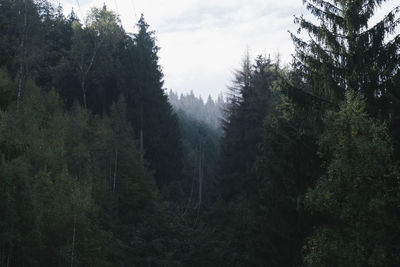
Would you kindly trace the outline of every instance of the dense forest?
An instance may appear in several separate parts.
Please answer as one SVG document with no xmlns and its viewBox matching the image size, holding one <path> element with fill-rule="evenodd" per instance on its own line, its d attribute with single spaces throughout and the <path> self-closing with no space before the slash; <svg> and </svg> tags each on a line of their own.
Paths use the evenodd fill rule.
<svg viewBox="0 0 400 267">
<path fill-rule="evenodd" d="M 67 16 L 57 7 L 44 0 L 0 0 L 0 266 L 313 266 L 400 266 L 400 5 L 373 25 L 372 18 L 386 0 L 303 0 L 311 16 L 297 16 L 294 21 L 299 31 L 290 34 L 296 49 L 291 65 L 283 68 L 278 61 L 262 55 L 253 59 L 247 54 L 236 71 L 227 93 L 216 100 L 166 91 L 155 35 L 142 15 L 136 26 L 137 32 L 131 35 L 124 30 L 117 14 L 106 7 L 93 8 L 83 22 L 72 12 Z"/>
</svg>

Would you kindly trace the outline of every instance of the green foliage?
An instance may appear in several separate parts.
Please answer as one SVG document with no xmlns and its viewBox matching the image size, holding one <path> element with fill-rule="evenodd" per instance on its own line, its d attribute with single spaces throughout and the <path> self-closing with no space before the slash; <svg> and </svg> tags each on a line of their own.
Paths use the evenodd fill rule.
<svg viewBox="0 0 400 267">
<path fill-rule="evenodd" d="M 2 258 L 16 265 L 27 264 L 31 266 L 54 266 L 62 263 L 69 264 L 74 261 L 75 265 L 94 266 L 108 265 L 107 246 L 113 240 L 122 238 L 128 233 L 120 227 L 127 227 L 133 221 L 138 220 L 138 210 L 143 212 L 154 199 L 155 188 L 151 177 L 140 162 L 140 158 L 133 139 L 133 135 L 125 116 L 125 106 L 123 99 L 112 107 L 111 118 L 96 119 L 88 112 L 77 106 L 69 113 L 64 110 L 59 97 L 54 91 L 45 93 L 33 85 L 26 96 L 23 113 L 17 113 L 11 104 L 1 115 L 1 128 L 0 133 L 2 162 L 0 166 L 2 189 L 2 226 Z M 107 167 L 113 168 L 111 177 L 103 177 Z M 100 218 L 104 216 L 111 216 L 107 223 Z M 109 166 L 98 159 L 108 159 Z M 104 209 L 109 205 L 117 209 Z M 79 238 L 74 241 L 74 231 Z"/>
<path fill-rule="evenodd" d="M 278 66 L 269 59 L 259 56 L 255 61 L 254 65 L 250 65 L 248 57 L 244 61 L 243 69 L 236 74 L 236 81 L 232 89 L 241 92 L 237 94 L 232 91 L 232 95 L 228 100 L 225 118 L 222 124 L 224 132 L 221 142 L 221 156 L 219 164 L 220 172 L 218 184 L 221 190 L 221 196 L 225 199 L 229 200 L 237 195 L 253 189 L 255 172 L 254 163 L 258 154 L 257 146 L 262 140 L 261 136 L 263 121 L 268 110 L 271 104 L 271 99 L 270 88 L 278 75 Z"/>
<path fill-rule="evenodd" d="M 326 128 L 320 139 L 320 150 L 326 165 L 326 172 L 306 194 L 305 204 L 308 209 L 322 214 L 327 219 L 307 240 L 305 262 L 311 266 L 392 266 L 398 264 L 398 251 L 393 245 L 392 235 L 400 230 L 396 222 L 396 217 L 392 212 L 398 205 L 399 184 L 397 171 L 398 167 L 392 162 L 392 150 L 391 141 L 385 124 L 381 124 L 368 117 L 365 110 L 365 102 L 360 100 L 359 96 L 349 91 L 338 112 L 329 112 L 325 120 Z"/>
<path fill-rule="evenodd" d="M 300 203 L 307 189 L 321 172 L 319 159 L 315 153 L 316 149 L 316 136 L 318 132 L 313 121 L 314 116 L 311 112 L 300 105 L 296 105 L 291 99 L 287 97 L 286 90 L 287 80 L 292 79 L 287 71 L 282 71 L 280 78 L 272 88 L 271 107 L 268 111 L 264 121 L 262 134 L 263 140 L 259 145 L 260 155 L 257 159 L 256 164 L 258 181 L 256 213 L 254 235 L 258 238 L 257 245 L 254 249 L 259 258 L 269 262 L 271 266 L 295 266 L 301 264 L 301 248 L 304 239 L 317 219 L 312 217 L 305 211 Z"/>
<path fill-rule="evenodd" d="M 399 37 L 397 33 L 400 9 L 396 8 L 374 26 L 369 23 L 384 0 L 308 0 L 303 2 L 316 18 L 310 21 L 303 17 L 294 18 L 300 29 L 306 31 L 311 39 L 303 40 L 291 34 L 297 50 L 292 70 L 282 69 L 268 58 L 260 56 L 253 61 L 247 56 L 235 76 L 225 104 L 220 97 L 215 103 L 210 97 L 206 103 L 192 94 L 179 97 L 165 92 L 155 35 L 142 15 L 137 25 L 138 32 L 132 35 L 125 32 L 117 15 L 105 7 L 93 8 L 83 23 L 73 12 L 66 19 L 60 7 L 56 8 L 46 1 L 20 0 L 3 0 L 0 4 L 0 266 L 301 266 L 400 266 L 398 212 L 400 195 L 397 164 L 394 159 L 399 156 Z M 218 108 L 226 106 L 222 114 Z"/>
<path fill-rule="evenodd" d="M 316 19 L 315 22 L 304 17 L 296 17 L 295 21 L 299 26 L 298 32 L 304 31 L 308 33 L 310 38 L 306 41 L 291 33 L 296 49 L 296 58 L 294 66 L 300 71 L 310 87 L 309 92 L 318 97 L 335 104 L 344 99 L 345 90 L 352 90 L 360 93 L 367 100 L 367 107 L 371 113 L 385 112 L 391 94 L 399 90 L 392 87 L 392 78 L 399 74 L 395 63 L 398 58 L 397 52 L 400 44 L 399 36 L 394 33 L 400 21 L 396 17 L 400 10 L 400 7 L 393 8 L 383 19 L 372 25 L 370 21 L 384 1 L 380 0 L 343 1 L 329 0 L 308 0 L 303 3 Z"/>
<path fill-rule="evenodd" d="M 1 110 L 5 110 L 10 102 L 14 99 L 16 99 L 16 93 L 14 89 L 15 88 L 15 84 L 13 82 L 10 78 L 8 73 L 4 70 L 0 69 L 0 108 Z"/>
<path fill-rule="evenodd" d="M 180 176 L 181 151 L 180 134 L 177 120 L 162 88 L 162 75 L 159 65 L 155 40 L 142 17 L 140 24 L 142 29 L 136 37 L 128 36 L 121 27 L 118 17 L 106 8 L 92 10 L 83 26 L 72 12 L 68 19 L 63 16 L 60 8 L 56 9 L 46 1 L 28 1 L 3 1 L 0 7 L 0 45 L 1 49 L 0 94 L 1 115 L 0 146 L 1 159 L 0 170 L 1 226 L 0 265 L 23 266 L 56 266 L 60 265 L 85 266 L 140 265 L 147 261 L 148 256 L 157 257 L 153 244 L 157 238 L 150 227 L 157 227 L 157 220 L 164 225 L 163 235 L 167 236 L 169 229 L 153 178 L 154 168 L 160 186 Z M 144 129 L 144 151 L 138 151 L 137 137 L 141 128 Z M 20 106 L 14 103 L 21 88 Z M 165 260 L 167 252 L 163 251 L 159 258 Z M 138 98 L 142 107 L 136 110 Z M 138 251 L 138 255 L 131 255 L 132 250 Z M 78 100 L 88 109 L 82 108 Z M 142 160 L 143 154 L 148 161 Z"/>
<path fill-rule="evenodd" d="M 167 96 L 163 88 L 163 74 L 158 63 L 158 48 L 155 41 L 154 32 L 149 30 L 149 26 L 142 15 L 137 25 L 139 33 L 135 34 L 134 43 L 130 48 L 129 53 L 130 66 L 135 65 L 129 68 L 127 74 L 132 83 L 132 87 L 128 87 L 124 92 L 128 104 L 127 117 L 132 124 L 135 131 L 136 138 L 143 143 L 144 157 L 149 163 L 151 169 L 154 170 L 154 176 L 158 186 L 161 189 L 168 184 L 179 180 L 182 167 L 182 148 L 180 131 L 179 130 L 178 119 L 174 113 Z"/>
<path fill-rule="evenodd" d="M 254 65 L 250 65 L 250 59 L 246 57 L 243 64 L 243 68 L 235 74 L 235 82 L 231 89 L 231 95 L 228 100 L 226 114 L 222 124 L 224 133 L 221 139 L 221 149 L 218 167 L 218 174 L 216 182 L 216 198 L 226 203 L 223 211 L 229 219 L 228 221 L 223 220 L 217 221 L 218 230 L 222 233 L 216 238 L 224 245 L 219 248 L 223 250 L 229 247 L 227 253 L 231 259 L 227 266 L 262 266 L 267 257 L 265 251 L 258 251 L 263 249 L 262 241 L 264 237 L 259 230 L 258 220 L 259 216 L 258 212 L 259 190 L 262 185 L 256 177 L 256 170 L 255 163 L 259 153 L 258 146 L 262 139 L 263 120 L 274 104 L 274 98 L 271 91 L 272 84 L 278 79 L 279 67 L 269 59 L 262 57 L 256 58 Z"/>
</svg>

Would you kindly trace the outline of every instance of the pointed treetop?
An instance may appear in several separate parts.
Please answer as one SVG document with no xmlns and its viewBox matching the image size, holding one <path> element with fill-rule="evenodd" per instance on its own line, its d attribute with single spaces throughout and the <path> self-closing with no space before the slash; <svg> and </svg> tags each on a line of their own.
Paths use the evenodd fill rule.
<svg viewBox="0 0 400 267">
<path fill-rule="evenodd" d="M 137 24 L 138 28 L 141 30 L 143 29 L 144 31 L 148 31 L 147 30 L 149 26 L 146 21 L 143 13 L 142 13 L 139 20 Z"/>
<path fill-rule="evenodd" d="M 74 8 L 72 8 L 70 14 L 68 16 L 68 21 L 72 23 L 72 22 L 77 21 L 79 21 L 79 19 L 77 15 L 74 10 Z"/>
</svg>

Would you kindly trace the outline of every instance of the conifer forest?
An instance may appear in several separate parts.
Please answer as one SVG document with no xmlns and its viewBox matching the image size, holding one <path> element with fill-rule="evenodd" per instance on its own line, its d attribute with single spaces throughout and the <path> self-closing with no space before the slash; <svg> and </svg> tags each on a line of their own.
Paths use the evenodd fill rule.
<svg viewBox="0 0 400 267">
<path fill-rule="evenodd" d="M 65 16 L 61 7 L 45 0 L 0 0 L 0 267 L 23 267 L 182 266 L 331 267 L 400 266 L 400 3 L 377 21 L 372 19 L 384 3 L 396 0 L 302 0 L 308 15 L 296 14 L 293 22 L 299 31 L 288 32 L 295 47 L 292 61 L 285 66 L 278 58 L 262 55 L 253 58 L 247 54 L 233 73 L 224 94 L 216 98 L 190 93 L 180 93 L 165 87 L 156 34 L 143 15 L 139 16 L 134 33 L 125 32 L 118 14 L 107 6 L 93 7 L 83 20 L 74 11 Z"/>
</svg>

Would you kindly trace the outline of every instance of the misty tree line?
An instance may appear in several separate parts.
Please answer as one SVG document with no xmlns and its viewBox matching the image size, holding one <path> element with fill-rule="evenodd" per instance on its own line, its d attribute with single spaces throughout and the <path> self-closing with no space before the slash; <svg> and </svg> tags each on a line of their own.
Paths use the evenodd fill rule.
<svg viewBox="0 0 400 267">
<path fill-rule="evenodd" d="M 196 119 L 197 121 L 206 123 L 210 127 L 218 131 L 221 127 L 221 121 L 223 117 L 223 111 L 225 107 L 225 102 L 222 94 L 219 95 L 215 101 L 212 99 L 211 95 L 208 96 L 207 101 L 204 101 L 201 96 L 196 97 L 192 91 L 188 94 L 181 94 L 179 95 L 170 90 L 168 94 L 168 99 L 171 104 L 177 112 L 181 111 L 185 113 L 190 117 Z"/>
<path fill-rule="evenodd" d="M 92 9 L 83 23 L 73 12 L 66 18 L 59 7 L 54 7 L 46 1 L 18 0 L 2 0 L 0 8 L 0 266 L 351 266 L 396 266 L 400 264 L 400 186 L 399 182 L 400 128 L 400 63 L 399 6 L 374 25 L 369 22 L 384 0 L 305 0 L 304 4 L 314 17 L 311 21 L 302 16 L 294 17 L 299 30 L 291 34 L 296 50 L 291 67 L 283 67 L 265 55 L 251 59 L 247 54 L 236 72 L 225 101 L 221 99 L 204 101 L 190 94 L 165 93 L 155 37 L 142 15 L 134 35 L 124 31 L 117 15 L 105 7 Z M 300 39 L 301 32 L 306 33 L 309 39 Z"/>
</svg>

